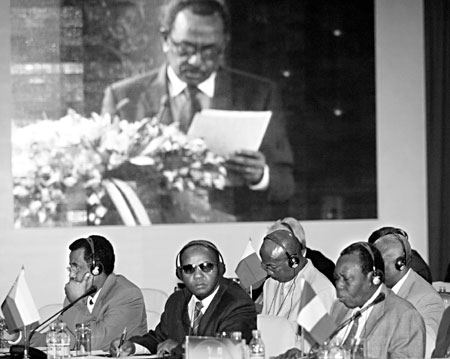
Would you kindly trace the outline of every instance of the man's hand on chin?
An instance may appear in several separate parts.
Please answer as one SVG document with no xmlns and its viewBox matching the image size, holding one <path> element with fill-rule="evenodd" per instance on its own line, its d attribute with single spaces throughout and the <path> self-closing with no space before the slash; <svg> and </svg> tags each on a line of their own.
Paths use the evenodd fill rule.
<svg viewBox="0 0 450 359">
<path fill-rule="evenodd" d="M 261 181 L 264 173 L 264 169 L 266 165 L 266 160 L 264 154 L 258 151 L 241 150 L 234 153 L 228 157 L 225 166 L 228 172 L 230 186 L 242 186 L 246 185 L 249 186 L 257 184 Z"/>
<path fill-rule="evenodd" d="M 65 292 L 67 297 L 70 302 L 72 302 L 84 294 L 92 287 L 93 283 L 93 277 L 91 273 L 86 273 L 83 278 L 81 282 L 79 282 L 73 279 L 70 279 L 68 283 L 65 286 Z"/>
</svg>

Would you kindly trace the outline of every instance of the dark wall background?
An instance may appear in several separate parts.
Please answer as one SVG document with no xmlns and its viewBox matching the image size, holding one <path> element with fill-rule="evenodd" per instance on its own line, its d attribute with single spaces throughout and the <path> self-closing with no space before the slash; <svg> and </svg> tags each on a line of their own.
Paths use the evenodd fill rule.
<svg viewBox="0 0 450 359">
<path fill-rule="evenodd" d="M 294 149 L 296 162 L 295 171 L 297 189 L 291 205 L 291 215 L 303 219 L 375 218 L 377 214 L 376 194 L 375 114 L 374 51 L 374 1 L 341 0 L 228 0 L 232 17 L 232 41 L 226 61 L 232 66 L 269 77 L 278 83 L 283 95 L 290 140 Z M 122 78 L 145 71 L 162 62 L 158 33 L 158 11 L 162 0 L 15 0 L 11 2 L 12 50 L 11 70 L 13 79 L 14 124 L 21 125 L 45 118 L 60 118 L 70 106 L 85 115 L 99 111 L 104 88 L 108 84 Z"/>
</svg>

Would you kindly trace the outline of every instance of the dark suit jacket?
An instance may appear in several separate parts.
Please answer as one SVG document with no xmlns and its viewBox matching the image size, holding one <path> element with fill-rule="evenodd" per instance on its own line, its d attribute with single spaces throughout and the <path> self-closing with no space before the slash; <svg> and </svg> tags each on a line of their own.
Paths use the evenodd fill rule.
<svg viewBox="0 0 450 359">
<path fill-rule="evenodd" d="M 429 283 L 431 284 L 432 282 L 432 277 L 431 272 L 428 265 L 427 264 L 416 250 L 412 249 L 411 252 L 411 265 L 412 269 L 422 277 Z"/>
<path fill-rule="evenodd" d="M 273 114 L 260 148 L 265 157 L 270 170 L 270 184 L 267 191 L 252 191 L 246 187 L 230 187 L 222 191 L 214 191 L 211 196 L 212 208 L 234 215 L 238 221 L 252 221 L 273 220 L 287 215 L 288 201 L 294 192 L 293 165 L 293 154 L 286 133 L 284 119 L 281 115 L 279 97 L 273 83 L 260 77 L 235 70 L 220 68 L 216 74 L 215 95 L 211 102 L 211 109 L 259 111 L 271 110 Z M 147 74 L 123 80 L 109 86 L 105 91 L 102 108 L 102 113 L 119 114 L 121 118 L 134 121 L 157 114 L 161 105 L 161 98 L 168 94 L 166 74 L 166 65 Z M 161 119 L 162 123 L 169 124 L 173 122 L 169 105 Z M 116 112 L 116 106 L 122 102 L 127 103 Z"/>
<path fill-rule="evenodd" d="M 311 261 L 315 267 L 329 279 L 331 283 L 335 284 L 334 275 L 335 263 L 328 258 L 319 251 L 307 248 L 305 257 L 311 260 Z"/>
<path fill-rule="evenodd" d="M 254 304 L 248 294 L 237 284 L 230 279 L 222 278 L 220 284 L 218 291 L 201 319 L 198 330 L 198 336 L 216 336 L 216 333 L 238 331 L 242 331 L 242 336 L 248 343 L 252 337 L 251 331 L 256 328 L 256 312 Z M 156 353 L 157 345 L 169 338 L 177 341 L 180 345 L 173 354 L 178 355 L 182 353 L 181 344 L 190 331 L 190 323 L 188 311 L 188 303 L 193 295 L 185 288 L 175 292 L 167 300 L 160 322 L 155 329 L 142 336 L 137 336 L 130 338 L 130 341 L 140 344 L 149 349 L 151 353 Z"/>
<path fill-rule="evenodd" d="M 444 312 L 440 323 L 438 331 L 434 350 L 432 354 L 432 358 L 442 358 L 446 357 L 446 354 L 450 347 L 450 307 L 447 307 Z"/>
<path fill-rule="evenodd" d="M 424 322 L 421 316 L 411 303 L 396 295 L 382 283 L 382 292 L 385 293 L 385 300 L 375 305 L 374 306 L 362 331 L 361 337 L 366 338 L 368 358 L 390 359 L 401 358 L 424 358 L 425 350 L 425 327 Z M 352 309 L 348 308 L 337 299 L 331 310 L 331 315 L 336 323 L 341 323 L 352 315 Z"/>
</svg>

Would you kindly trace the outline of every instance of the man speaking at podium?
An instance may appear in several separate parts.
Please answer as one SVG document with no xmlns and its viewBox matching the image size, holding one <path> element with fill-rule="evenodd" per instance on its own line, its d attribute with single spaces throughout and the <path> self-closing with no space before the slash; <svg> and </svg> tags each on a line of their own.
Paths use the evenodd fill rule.
<svg viewBox="0 0 450 359">
<path fill-rule="evenodd" d="M 183 353 L 182 344 L 186 336 L 215 336 L 224 332 L 229 335 L 235 331 L 240 331 L 248 343 L 252 337 L 251 333 L 256 327 L 256 310 L 253 302 L 248 294 L 236 283 L 230 279 L 224 278 L 225 266 L 222 255 L 214 244 L 205 240 L 195 240 L 186 244 L 180 251 L 176 258 L 176 276 L 185 283 L 185 288 L 174 292 L 168 299 L 159 323 L 155 329 L 142 336 L 131 337 L 129 341 L 125 341 L 119 348 L 120 339 L 113 340 L 110 349 L 112 357 L 149 353 L 161 356 L 167 354 L 181 358 Z"/>
<path fill-rule="evenodd" d="M 272 116 L 261 145 L 258 151 L 242 150 L 229 155 L 226 164 L 231 184 L 223 190 L 213 191 L 210 197 L 211 205 L 215 209 L 233 216 L 239 221 L 252 221 L 271 220 L 286 215 L 288 201 L 294 192 L 293 166 L 293 155 L 286 133 L 284 119 L 280 114 L 280 106 L 277 92 L 274 85 L 268 80 L 223 66 L 225 50 L 230 38 L 230 19 L 228 11 L 221 0 L 170 0 L 162 17 L 161 33 L 162 37 L 162 47 L 166 60 L 166 64 L 146 74 L 122 80 L 106 88 L 102 106 L 102 113 L 117 114 L 123 119 L 130 121 L 137 121 L 147 117 L 157 116 L 163 124 L 178 123 L 180 129 L 185 133 L 189 128 L 194 114 L 202 109 L 234 110 L 239 111 L 272 111 Z"/>
<path fill-rule="evenodd" d="M 77 239 L 70 245 L 69 280 L 65 287 L 66 296 L 64 306 L 75 301 L 89 291 L 93 286 L 97 288 L 96 292 L 91 296 L 79 301 L 71 308 L 62 314 L 59 319 L 67 323 L 67 328 L 71 335 L 71 343 L 75 343 L 75 326 L 79 323 L 89 323 L 91 330 L 91 342 L 92 350 L 108 350 L 111 341 L 122 333 L 125 327 L 130 335 L 140 335 L 145 333 L 147 329 L 145 306 L 142 293 L 138 287 L 123 276 L 114 274 L 115 253 L 111 244 L 104 236 L 92 235 L 86 238 Z M 31 346 L 45 346 L 45 333 L 34 333 L 31 342 Z"/>
</svg>

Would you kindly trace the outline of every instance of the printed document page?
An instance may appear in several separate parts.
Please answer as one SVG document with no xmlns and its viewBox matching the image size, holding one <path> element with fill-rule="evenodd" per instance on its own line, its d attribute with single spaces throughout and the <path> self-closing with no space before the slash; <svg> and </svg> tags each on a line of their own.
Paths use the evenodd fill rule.
<svg viewBox="0 0 450 359">
<path fill-rule="evenodd" d="M 202 138 L 205 142 L 208 148 L 215 154 L 225 156 L 242 149 L 257 151 L 260 146 L 270 120 L 272 113 L 271 111 L 233 111 L 206 109 L 196 114 L 188 131 L 188 138 Z"/>
</svg>

